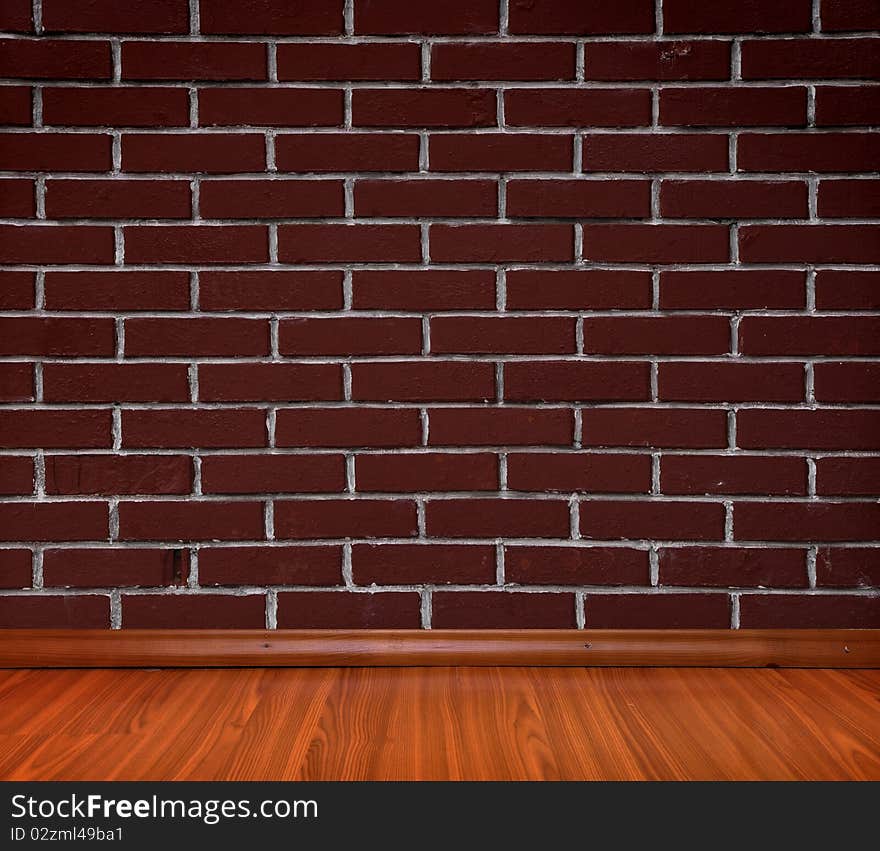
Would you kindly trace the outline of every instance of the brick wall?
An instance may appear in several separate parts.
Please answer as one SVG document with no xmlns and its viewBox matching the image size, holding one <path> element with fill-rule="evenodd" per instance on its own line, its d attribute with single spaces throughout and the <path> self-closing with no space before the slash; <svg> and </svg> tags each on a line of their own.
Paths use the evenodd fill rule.
<svg viewBox="0 0 880 851">
<path fill-rule="evenodd" d="M 875 0 L 444 0 L 143 0 L 3 0 L 0 48 L 0 288 L 0 482 L 0 624 L 17 627 L 880 627 L 880 191 L 879 3 Z"/>
</svg>

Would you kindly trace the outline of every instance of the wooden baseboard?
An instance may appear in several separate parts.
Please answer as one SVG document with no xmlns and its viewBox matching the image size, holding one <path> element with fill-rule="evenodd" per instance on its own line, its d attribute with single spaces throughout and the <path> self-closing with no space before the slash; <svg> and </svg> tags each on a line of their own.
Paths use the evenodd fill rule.
<svg viewBox="0 0 880 851">
<path fill-rule="evenodd" d="M 0 630 L 0 668 L 109 667 L 231 667 L 472 666 L 587 666 L 794 667 L 880 668 L 880 630 L 803 630 L 358 630 L 278 630 Z"/>
</svg>

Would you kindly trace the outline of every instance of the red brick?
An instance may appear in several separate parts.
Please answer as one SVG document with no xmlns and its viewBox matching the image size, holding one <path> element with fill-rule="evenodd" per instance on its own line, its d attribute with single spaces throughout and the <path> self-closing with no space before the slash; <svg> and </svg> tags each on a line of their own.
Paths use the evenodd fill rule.
<svg viewBox="0 0 880 851">
<path fill-rule="evenodd" d="M 187 310 L 190 304 L 189 283 L 189 273 L 176 271 L 94 271 L 48 271 L 44 283 L 46 309 L 62 311 L 99 310 L 138 311 Z"/>
<path fill-rule="evenodd" d="M 56 357 L 88 357 L 113 356 L 115 349 L 115 325 L 113 319 L 103 318 L 11 317 L 0 317 L 0 355 L 34 355 Z"/>
<path fill-rule="evenodd" d="M 818 310 L 880 310 L 880 273 L 870 271 L 844 270 L 820 270 L 816 272 L 815 286 L 816 306 Z"/>
<path fill-rule="evenodd" d="M 0 123 L 6 125 L 29 126 L 32 122 L 32 97 L 31 88 L 27 86 L 5 86 L 0 87 Z M 2 43 L 0 43 L 0 50 L 2 50 Z"/>
<path fill-rule="evenodd" d="M 34 462 L 30 456 L 1 456 L 0 461 L 0 494 L 7 495 L 33 495 L 35 485 L 34 476 Z M 0 563 L 2 563 L 2 553 L 0 553 Z"/>
<path fill-rule="evenodd" d="M 575 46 L 571 43 L 441 43 L 432 45 L 431 56 L 431 78 L 438 81 L 461 80 L 573 80 L 575 75 Z"/>
<path fill-rule="evenodd" d="M 573 438 L 573 421 L 570 409 L 498 408 L 445 408 L 431 409 L 429 413 L 430 423 L 429 446 L 488 446 L 523 445 L 528 446 L 551 445 L 570 446 Z"/>
<path fill-rule="evenodd" d="M 406 318 L 395 317 L 387 318 L 346 317 L 342 318 L 294 318 L 281 320 L 279 327 L 279 350 L 284 355 L 365 355 L 420 354 L 422 349 L 421 321 L 416 317 Z"/>
<path fill-rule="evenodd" d="M 803 365 L 795 363 L 754 363 L 690 362 L 661 363 L 659 370 L 659 398 L 664 401 L 708 401 L 729 402 L 756 401 L 799 402 L 805 400 L 805 381 Z"/>
<path fill-rule="evenodd" d="M 79 79 L 110 80 L 112 71 L 110 43 L 106 41 L 92 41 L 49 39 L 0 39 L 0 76 L 7 78 L 38 79 Z"/>
<path fill-rule="evenodd" d="M 0 183 L 0 216 L 7 218 L 35 218 L 35 208 L 34 185 L 33 181 L 29 179 L 2 179 Z"/>
<path fill-rule="evenodd" d="M 876 86 L 816 86 L 815 122 L 817 127 L 880 125 L 880 89 Z"/>
<path fill-rule="evenodd" d="M 266 48 L 264 44 L 257 43 L 209 42 L 137 42 L 127 41 L 122 43 L 122 80 L 177 80 L 212 81 L 267 80 Z"/>
<path fill-rule="evenodd" d="M 240 134 L 191 133 L 187 134 L 140 134 L 122 136 L 122 168 L 126 172 L 193 173 L 214 173 L 259 172 L 265 170 L 265 138 L 258 134 Z"/>
<path fill-rule="evenodd" d="M 584 310 L 633 309 L 650 309 L 652 302 L 652 288 L 651 273 L 646 271 L 593 269 L 587 270 L 524 270 L 507 270 L 506 277 L 506 305 L 508 310 L 563 309 Z"/>
<path fill-rule="evenodd" d="M 0 541 L 69 541 L 106 540 L 109 532 L 109 514 L 106 502 L 78 502 L 49 502 L 31 503 L 19 502 L 0 504 Z"/>
<path fill-rule="evenodd" d="M 119 540 L 177 540 L 184 541 L 235 540 L 262 539 L 263 535 L 263 507 L 261 502 L 250 502 L 194 501 L 128 502 L 124 501 L 119 504 Z"/>
<path fill-rule="evenodd" d="M 368 408 L 298 408 L 279 410 L 277 414 L 276 446 L 329 447 L 351 448 L 358 447 L 381 448 L 419 445 L 421 433 L 419 412 L 415 410 Z"/>
<path fill-rule="evenodd" d="M 127 547 L 123 550 L 109 548 L 81 548 L 47 549 L 43 555 L 43 579 L 45 587 L 69 587 L 84 588 L 107 587 L 170 587 L 184 585 L 189 572 L 189 552 L 184 549 L 133 548 Z"/>
<path fill-rule="evenodd" d="M 206 547 L 199 550 L 199 581 L 202 586 L 281 585 L 295 585 L 312 586 L 337 585 L 341 583 L 342 548 L 338 546 L 264 546 Z"/>
<path fill-rule="evenodd" d="M 880 263 L 880 225 L 755 225 L 742 227 L 739 232 L 740 257 L 743 262 L 847 263 Z"/>
<path fill-rule="evenodd" d="M 692 456 L 682 455 L 664 455 L 661 462 L 661 491 L 666 494 L 761 494 L 802 495 L 807 492 L 806 464 L 802 458 L 779 456 L 719 455 L 700 455 Z"/>
<path fill-rule="evenodd" d="M 557 180 L 535 179 L 510 181 L 507 186 L 507 215 L 514 217 L 643 218 L 651 216 L 650 182 L 633 180 Z"/>
<path fill-rule="evenodd" d="M 496 303 L 496 285 L 494 272 L 490 270 L 462 270 L 428 269 L 424 270 L 355 270 L 352 274 L 352 307 L 357 310 L 441 311 L 450 310 L 494 310 Z"/>
<path fill-rule="evenodd" d="M 818 213 L 820 217 L 843 218 L 880 218 L 880 180 L 823 180 L 819 183 L 818 202 Z"/>
<path fill-rule="evenodd" d="M 203 493 L 249 494 L 272 493 L 327 493 L 340 492 L 345 489 L 345 461 L 342 455 L 224 455 L 203 457 L 201 466 L 202 486 Z"/>
<path fill-rule="evenodd" d="M 822 541 L 874 540 L 880 520 L 880 504 L 868 503 L 792 502 L 738 502 L 734 509 L 734 539 L 741 540 Z"/>
<path fill-rule="evenodd" d="M 730 42 L 712 40 L 704 41 L 623 42 L 619 41 L 590 43 L 585 48 L 584 74 L 585 80 L 614 81 L 618 80 L 633 81 L 728 80 L 730 76 Z"/>
<path fill-rule="evenodd" d="M 2 549 L 0 553 L 0 588 L 30 588 L 32 581 L 32 555 L 30 550 L 24 549 Z"/>
<path fill-rule="evenodd" d="M 5 402 L 22 401 L 32 401 L 34 397 L 34 372 L 33 367 L 30 363 L 2 362 L 0 366 L 0 400 Z"/>
<path fill-rule="evenodd" d="M 413 592 L 354 593 L 348 592 L 280 592 L 278 596 L 277 622 L 280 629 L 418 629 L 420 625 L 420 595 Z"/>
<path fill-rule="evenodd" d="M 724 506 L 719 503 L 693 502 L 666 502 L 654 500 L 636 501 L 609 501 L 586 501 L 580 505 L 580 531 L 582 536 L 597 539 L 723 540 L 724 536 Z"/>
<path fill-rule="evenodd" d="M 230 629 L 239 628 L 262 629 L 265 625 L 265 598 L 263 594 L 232 595 L 186 594 L 169 594 L 140 595 L 125 594 L 122 598 L 122 610 L 123 628 L 147 629 L 154 628 L 195 629 Z"/>
<path fill-rule="evenodd" d="M 27 33 L 33 31 L 33 6 L 31 0 L 8 0 L 0 10 L 0 30 L 7 32 L 18 32 Z"/>
<path fill-rule="evenodd" d="M 585 598 L 585 624 L 588 629 L 692 629 L 727 628 L 730 624 L 730 603 L 727 595 L 718 593 L 680 594 L 655 594 L 588 594 Z"/>
<path fill-rule="evenodd" d="M 28 271 L 10 271 L 0 271 L 0 310 L 11 310 L 28 309 L 34 307 L 35 285 L 35 273 Z"/>
<path fill-rule="evenodd" d="M 220 401 L 337 401 L 342 399 L 342 375 L 340 366 L 335 364 L 251 363 L 199 364 L 199 397 L 201 401 L 215 402 Z"/>
<path fill-rule="evenodd" d="M 787 595 L 783 596 L 743 595 L 741 599 L 740 622 L 742 628 L 845 628 L 852 629 L 877 628 L 880 624 L 880 597 L 873 596 L 817 595 Z"/>
<path fill-rule="evenodd" d="M 190 183 L 183 180 L 138 180 L 108 179 L 64 180 L 49 180 L 46 185 L 46 213 L 51 218 L 80 218 L 103 219 L 138 218 L 147 219 L 170 218 L 189 218 L 191 213 Z"/>
<path fill-rule="evenodd" d="M 659 556 L 659 585 L 679 586 L 736 587 L 804 587 L 808 584 L 804 550 L 775 548 L 771 549 L 718 547 L 661 548 Z"/>
<path fill-rule="evenodd" d="M 282 262 L 297 263 L 333 262 L 338 263 L 361 262 L 421 262 L 420 229 L 414 224 L 392 224 L 384 225 L 362 224 L 295 224 L 278 226 L 279 258 Z"/>
<path fill-rule="evenodd" d="M 814 365 L 815 398 L 821 402 L 880 402 L 880 364 L 868 362 L 821 362 Z"/>
<path fill-rule="evenodd" d="M 806 88 L 802 86 L 793 86 L 760 88 L 752 86 L 739 88 L 729 87 L 707 88 L 663 88 L 660 93 L 660 124 L 667 126 L 716 126 L 727 127 L 750 126 L 805 126 L 807 122 L 807 105 Z"/>
<path fill-rule="evenodd" d="M 614 354 L 724 354 L 728 351 L 730 339 L 729 324 L 726 318 L 718 316 L 688 316 L 593 317 L 586 317 L 583 321 L 584 349 L 585 353 Z"/>
<path fill-rule="evenodd" d="M 752 355 L 799 355 L 822 354 L 872 355 L 880 353 L 880 317 L 776 316 L 749 316 L 742 319 L 739 330 L 741 353 Z"/>
<path fill-rule="evenodd" d="M 211 219 L 252 219 L 257 218 L 272 219 L 340 216 L 344 214 L 343 187 L 341 181 L 323 180 L 273 180 L 211 180 L 200 183 L 199 209 L 202 216 Z"/>
<path fill-rule="evenodd" d="M 714 271 L 662 271 L 660 277 L 660 309 L 727 309 L 731 310 L 805 308 L 805 273 L 801 271 L 777 270 L 752 270 L 730 269 Z"/>
<path fill-rule="evenodd" d="M 742 410 L 737 413 L 737 442 L 740 447 L 766 449 L 778 448 L 833 449 L 855 450 L 880 448 L 880 411 L 792 410 Z"/>
<path fill-rule="evenodd" d="M 495 454 L 408 453 L 404 454 L 358 455 L 356 459 L 356 482 L 358 492 L 416 493 L 423 492 L 491 491 L 498 488 L 498 464 Z"/>
<path fill-rule="evenodd" d="M 689 33 L 800 32 L 810 32 L 811 24 L 811 0 L 782 0 L 769 4 L 761 0 L 719 0 L 709 5 L 696 0 L 665 0 L 663 8 L 663 24 L 665 33 Z"/>
<path fill-rule="evenodd" d="M 575 628 L 574 594 L 548 593 L 535 594 L 500 591 L 474 593 L 464 592 L 440 591 L 433 594 L 432 601 L 432 627 L 438 629 L 508 629 Z"/>
<path fill-rule="evenodd" d="M 515 491 L 601 492 L 618 493 L 647 493 L 651 486 L 651 459 L 648 454 L 601 454 L 580 452 L 552 453 L 511 453 L 507 460 L 508 487 Z"/>
<path fill-rule="evenodd" d="M 64 264 L 68 263 L 101 264 L 113 263 L 114 257 L 114 236 L 112 228 L 91 226 L 29 225 L 1 225 L 0 230 L 0 251 L 6 264 Z"/>
<path fill-rule="evenodd" d="M 352 365 L 352 399 L 362 401 L 394 401 L 407 402 L 430 401 L 489 401 L 495 398 L 495 369 L 492 363 L 470 363 L 432 360 L 428 361 L 373 363 L 356 363 Z"/>
<path fill-rule="evenodd" d="M 0 170 L 13 171 L 45 171 L 90 172 L 109 171 L 111 167 L 111 137 L 107 135 L 96 135 L 81 133 L 0 133 Z"/>
<path fill-rule="evenodd" d="M 45 125 L 91 126 L 96 127 L 114 126 L 139 127 L 189 126 L 189 103 L 186 89 L 166 87 L 161 88 L 141 87 L 135 88 L 101 87 L 76 88 L 68 87 L 48 88 L 43 89 L 43 118 Z"/>
<path fill-rule="evenodd" d="M 660 205 L 663 217 L 682 218 L 806 218 L 808 214 L 806 183 L 799 181 L 771 182 L 759 181 L 686 181 L 664 180 L 661 185 Z"/>
<path fill-rule="evenodd" d="M 494 90 L 456 89 L 355 89 L 352 98 L 352 121 L 355 127 L 471 127 L 491 126 L 496 123 L 496 98 Z"/>
<path fill-rule="evenodd" d="M 46 363 L 43 368 L 44 400 L 48 402 L 188 402 L 190 398 L 187 369 L 187 364 L 143 363 Z"/>
<path fill-rule="evenodd" d="M 818 548 L 816 563 L 817 584 L 821 587 L 880 587 L 880 549 L 831 547 Z"/>
<path fill-rule="evenodd" d="M 505 577 L 508 582 L 529 585 L 649 585 L 648 551 L 618 547 L 579 547 L 565 546 L 551 547 L 507 546 L 504 551 Z"/>
<path fill-rule="evenodd" d="M 571 317 L 489 317 L 443 316 L 431 318 L 431 350 L 435 353 L 538 353 L 561 354 L 576 352 L 575 323 Z"/>
<path fill-rule="evenodd" d="M 190 409 L 124 410 L 122 416 L 123 448 L 213 448 L 264 447 L 266 443 L 265 413 L 257 409 Z"/>
<path fill-rule="evenodd" d="M 189 32 L 189 12 L 187 0 L 152 0 L 147 4 L 126 5 L 112 0 L 90 0 L 85 3 L 74 0 L 42 0 L 42 25 L 47 32 L 90 33 L 94 32 L 115 33 L 168 33 L 183 34 Z"/>
<path fill-rule="evenodd" d="M 4 628 L 108 629 L 110 624 L 110 597 L 101 595 L 55 595 L 39 593 L 32 595 L 20 595 L 0 597 L 0 621 Z"/>
<path fill-rule="evenodd" d="M 301 0 L 295 4 L 282 0 L 240 0 L 233 4 L 220 0 L 200 0 L 200 32 L 207 34 L 301 35 L 341 35 L 343 31 L 343 3 L 339 0 Z"/>
<path fill-rule="evenodd" d="M 604 3 L 560 3 L 555 0 L 512 0 L 510 7 L 510 32 L 518 34 L 565 34 L 594 35 L 628 33 L 653 33 L 655 28 L 654 8 L 651 0 L 625 0 L 611 5 Z"/>
<path fill-rule="evenodd" d="M 241 310 L 286 311 L 337 310 L 342 308 L 342 271 L 306 271 L 290 271 L 226 272 L 204 271 L 199 274 L 199 309 L 206 311 L 228 311 Z"/>
<path fill-rule="evenodd" d="M 46 492 L 50 494 L 91 495 L 140 494 L 189 494 L 192 489 L 192 462 L 188 456 L 88 455 L 47 455 L 45 459 Z"/>
<path fill-rule="evenodd" d="M 277 61 L 278 79 L 282 81 L 383 81 L 387 80 L 416 81 L 421 79 L 420 45 L 413 43 L 389 43 L 374 43 L 339 44 L 331 43 L 281 43 L 277 45 Z"/>
<path fill-rule="evenodd" d="M 537 262 L 572 261 L 574 256 L 573 231 L 569 225 L 557 224 L 511 224 L 455 225 L 433 224 L 430 229 L 430 251 L 432 260 L 436 262 Z"/>
<path fill-rule="evenodd" d="M 487 584 L 495 582 L 495 549 L 494 545 L 394 544 L 355 544 L 352 548 L 352 561 L 353 577 L 356 584 L 413 584 L 420 583 L 443 584 L 465 584 L 474 583 Z M 28 560 L 28 582 L 30 577 L 30 558 Z"/>
<path fill-rule="evenodd" d="M 583 446 L 637 446 L 667 448 L 722 448 L 727 446 L 726 425 L 726 413 L 720 410 L 665 408 L 614 408 L 610 409 L 584 409 L 583 414 Z"/>
<path fill-rule="evenodd" d="M 744 133 L 737 137 L 737 168 L 744 172 L 848 172 L 873 171 L 880 156 L 880 135 L 865 133 Z"/>
<path fill-rule="evenodd" d="M 279 134 L 276 139 L 276 163 L 279 171 L 296 172 L 400 172 L 417 170 L 419 161 L 419 137 L 415 134 L 313 133 L 309 134 Z"/>
<path fill-rule="evenodd" d="M 497 213 L 497 186 L 494 181 L 482 180 L 454 180 L 421 179 L 417 180 L 358 180 L 354 189 L 355 216 L 399 217 L 494 217 Z"/>
<path fill-rule="evenodd" d="M 880 458 L 838 458 L 830 457 L 817 459 L 816 465 L 817 477 L 817 493 L 824 495 L 857 496 L 857 495 L 874 496 L 880 494 Z"/>
<path fill-rule="evenodd" d="M 128 318 L 125 323 L 126 341 L 126 355 L 130 357 L 149 356 L 216 356 L 223 357 L 267 355 L 269 351 L 269 334 L 268 323 L 261 319 L 198 317 L 188 318 Z"/>
<path fill-rule="evenodd" d="M 488 172 L 543 171 L 571 172 L 573 159 L 573 145 L 571 136 L 554 134 L 523 134 L 487 133 L 470 135 L 456 134 L 432 134 L 429 138 L 429 156 L 430 170 L 437 172 L 464 172 L 469 171 Z"/>
<path fill-rule="evenodd" d="M 342 90 L 278 88 L 236 88 L 201 88 L 198 93 L 200 126 L 238 126 L 242 125 L 261 126 L 341 126 L 343 122 L 343 94 Z"/>
<path fill-rule="evenodd" d="M 880 11 L 872 0 L 822 0 L 820 9 L 822 31 L 851 31 L 880 29 Z"/>
<path fill-rule="evenodd" d="M 646 89 L 575 89 L 571 88 L 553 89 L 530 89 L 506 89 L 504 95 L 505 123 L 510 126 L 622 127 L 646 126 L 651 123 L 651 92 Z"/>
<path fill-rule="evenodd" d="M 459 35 L 495 33 L 499 24 L 499 8 L 495 0 L 448 0 L 442 4 L 412 3 L 401 0 L 358 0 L 355 6 L 354 31 L 355 35 L 400 34 Z"/>
<path fill-rule="evenodd" d="M 651 133 L 647 134 L 618 134 L 584 135 L 583 140 L 582 158 L 584 172 L 719 172 L 728 170 L 728 137 L 720 134 Z"/>
<path fill-rule="evenodd" d="M 596 224 L 583 225 L 583 253 L 585 259 L 597 261 L 635 263 L 696 263 L 727 262 L 729 258 L 729 232 L 727 226 L 717 225 Z"/>
<path fill-rule="evenodd" d="M 124 235 L 127 263 L 189 263 L 222 264 L 261 262 L 268 262 L 268 237 L 266 228 L 262 226 L 170 226 L 166 225 L 152 226 L 124 227 Z"/>
<path fill-rule="evenodd" d="M 457 499 L 431 500 L 426 503 L 426 529 L 429 537 L 487 538 L 505 537 L 524 538 L 566 538 L 569 534 L 569 510 L 566 501 L 556 500 L 483 498 L 479 499 Z"/>
<path fill-rule="evenodd" d="M 506 400 L 519 401 L 650 401 L 650 364 L 640 362 L 542 361 L 536 362 L 512 362 L 504 365 L 504 395 Z"/>
<path fill-rule="evenodd" d="M 279 500 L 274 503 L 274 521 L 276 538 L 283 539 L 365 538 L 388 537 L 412 537 L 418 534 L 415 503 L 407 500 L 331 499 L 305 501 Z"/>
<path fill-rule="evenodd" d="M 746 80 L 770 79 L 817 78 L 821 79 L 874 78 L 880 75 L 880 39 L 859 39 L 746 40 L 742 45 L 742 78 Z"/>
</svg>

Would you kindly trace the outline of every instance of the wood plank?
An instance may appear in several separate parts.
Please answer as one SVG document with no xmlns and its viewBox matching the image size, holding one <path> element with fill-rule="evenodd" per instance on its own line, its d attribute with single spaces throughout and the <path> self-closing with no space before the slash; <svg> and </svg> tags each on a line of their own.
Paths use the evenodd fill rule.
<svg viewBox="0 0 880 851">
<path fill-rule="evenodd" d="M 0 668 L 31 667 L 162 667 L 345 666 L 452 666 L 475 665 L 504 666 L 617 666 L 810 667 L 863 668 L 880 667 L 880 630 L 803 630 L 338 630 L 5 630 L 0 633 Z"/>
<path fill-rule="evenodd" d="M 679 668 L 385 667 L 172 670 L 0 671 L 0 780 L 296 780 L 520 780 L 757 779 L 880 780 L 880 671 Z"/>
</svg>

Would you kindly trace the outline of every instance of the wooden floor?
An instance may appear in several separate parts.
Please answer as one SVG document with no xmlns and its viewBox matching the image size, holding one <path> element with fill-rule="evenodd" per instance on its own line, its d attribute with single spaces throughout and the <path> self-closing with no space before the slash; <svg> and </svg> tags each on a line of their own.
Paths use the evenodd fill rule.
<svg viewBox="0 0 880 851">
<path fill-rule="evenodd" d="M 665 668 L 370 668 L 127 670 L 0 670 L 0 780 L 175 779 L 334 779 L 880 779 L 880 671 Z"/>
</svg>

